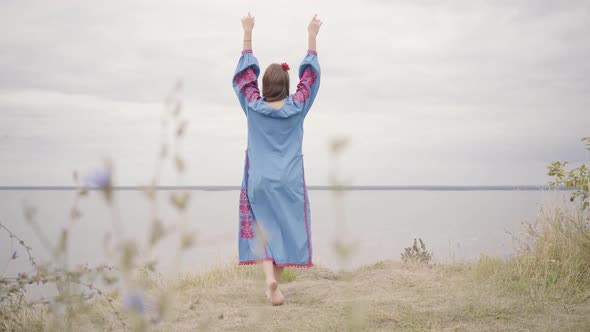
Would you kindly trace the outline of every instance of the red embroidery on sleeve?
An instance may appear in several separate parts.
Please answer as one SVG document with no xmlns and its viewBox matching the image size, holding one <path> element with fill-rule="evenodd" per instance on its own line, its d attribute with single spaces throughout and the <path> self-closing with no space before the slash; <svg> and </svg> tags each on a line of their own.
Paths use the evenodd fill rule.
<svg viewBox="0 0 590 332">
<path fill-rule="evenodd" d="M 255 100 L 260 99 L 260 94 L 259 92 L 257 79 L 253 69 L 249 67 L 237 74 L 234 80 L 235 84 L 238 86 L 239 90 L 245 97 L 248 102 L 251 102 Z"/>
<path fill-rule="evenodd" d="M 317 79 L 316 73 L 312 70 L 308 68 L 304 72 L 297 86 L 297 91 L 293 97 L 294 101 L 300 103 L 304 103 L 308 98 L 311 91 L 311 87 Z"/>
</svg>

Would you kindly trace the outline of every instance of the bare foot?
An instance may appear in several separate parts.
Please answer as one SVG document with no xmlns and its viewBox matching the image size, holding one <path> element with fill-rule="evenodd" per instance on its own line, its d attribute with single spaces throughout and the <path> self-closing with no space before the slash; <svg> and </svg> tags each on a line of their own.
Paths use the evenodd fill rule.
<svg viewBox="0 0 590 332">
<path fill-rule="evenodd" d="M 270 301 L 272 305 L 276 306 L 281 305 L 284 303 L 284 296 L 281 291 L 277 288 L 275 292 L 273 293 L 271 293 Z"/>
<path fill-rule="evenodd" d="M 284 300 L 284 297 L 282 293 L 278 288 L 278 282 L 275 280 L 267 280 L 267 289 L 265 293 L 268 301 L 272 304 L 275 305 L 279 305 L 283 304 Z"/>
<path fill-rule="evenodd" d="M 275 292 L 278 287 L 278 282 L 275 280 L 266 279 L 266 287 L 265 294 L 267 301 L 271 302 L 271 293 Z"/>
</svg>

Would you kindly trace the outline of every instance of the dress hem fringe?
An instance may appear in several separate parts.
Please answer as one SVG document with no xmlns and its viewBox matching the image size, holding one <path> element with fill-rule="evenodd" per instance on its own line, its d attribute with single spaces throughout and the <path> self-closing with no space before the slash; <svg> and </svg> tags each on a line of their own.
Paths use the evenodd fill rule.
<svg viewBox="0 0 590 332">
<path fill-rule="evenodd" d="M 239 265 L 250 265 L 257 264 L 261 263 L 265 261 L 272 261 L 274 266 L 279 267 L 286 267 L 305 268 L 309 268 L 314 266 L 315 265 L 311 262 L 307 264 L 287 263 L 276 264 L 276 262 L 271 258 L 265 258 L 265 259 L 242 261 L 239 262 Z"/>
</svg>

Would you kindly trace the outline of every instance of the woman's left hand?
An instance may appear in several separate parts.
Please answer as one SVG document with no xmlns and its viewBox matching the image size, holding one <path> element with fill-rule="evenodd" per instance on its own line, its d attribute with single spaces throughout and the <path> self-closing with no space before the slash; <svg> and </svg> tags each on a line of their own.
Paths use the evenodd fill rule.
<svg viewBox="0 0 590 332">
<path fill-rule="evenodd" d="M 248 16 L 246 16 L 241 19 L 243 30 L 246 32 L 252 32 L 253 29 L 255 24 L 255 19 L 253 15 L 252 17 L 249 11 Z"/>
</svg>

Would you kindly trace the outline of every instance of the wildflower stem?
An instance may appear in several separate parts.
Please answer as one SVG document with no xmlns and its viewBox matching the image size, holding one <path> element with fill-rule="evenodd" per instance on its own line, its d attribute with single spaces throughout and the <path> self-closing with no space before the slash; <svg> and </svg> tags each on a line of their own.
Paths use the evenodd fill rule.
<svg viewBox="0 0 590 332">
<path fill-rule="evenodd" d="M 34 267 L 38 266 L 37 265 L 35 259 L 32 254 L 32 249 L 28 246 L 27 246 L 23 240 L 11 231 L 3 224 L 2 220 L 0 220 L 0 227 L 10 234 L 10 236 L 17 240 L 22 247 L 26 250 L 29 260 L 33 266 Z"/>
</svg>

